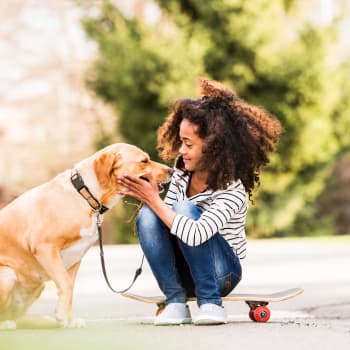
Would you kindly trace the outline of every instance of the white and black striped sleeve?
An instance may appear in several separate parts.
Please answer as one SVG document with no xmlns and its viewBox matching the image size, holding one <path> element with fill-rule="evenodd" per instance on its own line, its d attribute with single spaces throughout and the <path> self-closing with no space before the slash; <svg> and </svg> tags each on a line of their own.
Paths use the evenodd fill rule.
<svg viewBox="0 0 350 350">
<path fill-rule="evenodd" d="M 213 236 L 217 232 L 223 228 L 227 222 L 245 206 L 246 202 L 246 196 L 244 191 L 236 188 L 232 188 L 221 192 L 214 200 L 211 204 L 208 210 L 204 211 L 198 220 L 194 220 L 180 214 L 176 215 L 172 224 L 170 231 L 173 235 L 175 235 L 185 243 L 191 246 L 197 246 L 203 243 Z"/>
<path fill-rule="evenodd" d="M 177 183 L 177 177 L 178 176 L 174 175 L 171 180 L 167 193 L 164 199 L 165 204 L 166 204 L 169 206 L 171 206 L 175 204 L 178 200 L 178 193 L 179 191 Z"/>
</svg>

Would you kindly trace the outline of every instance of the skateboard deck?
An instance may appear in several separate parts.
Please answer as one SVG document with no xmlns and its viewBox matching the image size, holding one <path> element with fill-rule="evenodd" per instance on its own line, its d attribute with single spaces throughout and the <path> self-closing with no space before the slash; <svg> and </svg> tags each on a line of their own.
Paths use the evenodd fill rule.
<svg viewBox="0 0 350 350">
<path fill-rule="evenodd" d="M 271 312 L 267 306 L 269 302 L 277 302 L 290 299 L 304 292 L 302 288 L 292 288 L 276 292 L 264 294 L 265 293 L 233 293 L 221 298 L 223 302 L 237 301 L 243 301 L 250 307 L 249 316 L 252 321 L 261 322 L 266 322 L 269 320 Z M 120 295 L 130 299 L 146 303 L 155 304 L 158 306 L 157 315 L 165 308 L 165 296 L 144 296 L 125 292 Z M 187 301 L 196 301 L 196 297 L 190 297 Z"/>
</svg>

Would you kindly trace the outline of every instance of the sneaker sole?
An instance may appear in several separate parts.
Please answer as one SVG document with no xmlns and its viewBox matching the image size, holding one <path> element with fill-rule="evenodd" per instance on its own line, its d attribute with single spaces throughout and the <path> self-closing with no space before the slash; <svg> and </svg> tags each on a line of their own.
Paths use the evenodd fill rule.
<svg viewBox="0 0 350 350">
<path fill-rule="evenodd" d="M 220 320 L 211 318 L 207 317 L 209 318 L 203 318 L 195 320 L 194 323 L 196 325 L 215 325 L 226 324 L 227 322 L 227 320 Z"/>
<path fill-rule="evenodd" d="M 174 319 L 170 320 L 164 320 L 160 322 L 154 322 L 154 325 L 157 326 L 168 326 L 175 325 L 188 324 L 192 323 L 192 320 L 190 319 Z"/>
</svg>

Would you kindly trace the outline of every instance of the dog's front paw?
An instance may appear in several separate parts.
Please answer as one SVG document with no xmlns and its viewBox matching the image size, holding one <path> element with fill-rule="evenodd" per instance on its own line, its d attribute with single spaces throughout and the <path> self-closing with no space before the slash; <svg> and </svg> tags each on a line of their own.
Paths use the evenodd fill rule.
<svg viewBox="0 0 350 350">
<path fill-rule="evenodd" d="M 61 321 L 59 322 L 61 327 L 64 328 L 82 328 L 86 327 L 86 323 L 84 319 L 78 318 L 67 321 Z"/>
<path fill-rule="evenodd" d="M 1 321 L 0 324 L 0 330 L 16 330 L 16 322 L 12 320 L 7 320 L 5 321 Z"/>
</svg>

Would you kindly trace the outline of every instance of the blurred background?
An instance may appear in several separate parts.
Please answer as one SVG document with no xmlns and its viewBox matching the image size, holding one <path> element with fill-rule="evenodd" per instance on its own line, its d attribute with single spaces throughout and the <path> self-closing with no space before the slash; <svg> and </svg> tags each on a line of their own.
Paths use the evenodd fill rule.
<svg viewBox="0 0 350 350">
<path fill-rule="evenodd" d="M 229 86 L 250 102 L 264 107 L 276 115 L 283 124 L 284 132 L 277 152 L 261 178 L 261 184 L 248 213 L 247 233 L 251 238 L 297 236 L 341 235 L 350 234 L 350 2 L 346 0 L 214 0 L 208 1 L 186 0 L 80 0 L 14 0 L 0 2 L 0 208 L 26 190 L 46 181 L 107 144 L 120 141 L 132 143 L 144 149 L 156 160 L 156 131 L 166 116 L 172 100 L 184 96 L 198 97 L 194 78 L 201 76 L 218 80 Z M 131 219 L 136 207 L 124 202 L 106 215 L 105 227 L 106 243 L 127 243 L 136 241 Z"/>
</svg>

